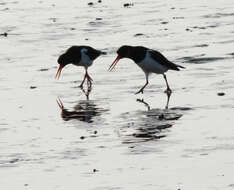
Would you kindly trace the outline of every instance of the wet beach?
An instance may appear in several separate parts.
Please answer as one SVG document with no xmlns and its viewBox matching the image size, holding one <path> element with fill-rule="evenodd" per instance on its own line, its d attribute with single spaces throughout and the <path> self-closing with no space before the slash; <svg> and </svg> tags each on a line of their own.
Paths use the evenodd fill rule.
<svg viewBox="0 0 234 190">
<path fill-rule="evenodd" d="M 234 81 L 233 77 L 234 65 L 234 15 L 233 11 L 234 5 L 231 1 L 214 1 L 210 2 L 177 0 L 173 1 L 112 1 L 108 0 L 96 1 L 42 1 L 12 1 L 6 0 L 0 2 L 1 17 L 0 36 L 1 49 L 0 54 L 0 98 L 1 102 L 0 127 L 0 188 L 6 190 L 14 189 L 25 190 L 29 189 L 36 190 L 65 190 L 69 189 L 106 190 L 128 189 L 151 190 L 159 189 L 164 190 L 220 190 L 231 190 L 234 186 L 233 172 L 234 168 L 234 119 L 233 115 L 234 105 Z M 111 73 L 107 71 L 116 56 L 116 50 L 124 44 L 145 46 L 160 51 L 172 62 L 182 65 L 187 69 L 167 72 L 168 81 L 173 92 L 169 100 L 164 91 L 166 87 L 162 75 L 150 74 L 149 83 L 142 94 L 134 95 L 145 84 L 145 76 L 132 60 L 122 59 Z M 84 74 L 84 68 L 70 65 L 63 70 L 59 80 L 55 80 L 55 75 L 58 68 L 57 59 L 71 45 L 89 45 L 108 53 L 97 58 L 88 70 L 94 81 L 91 89 L 80 90 L 79 86 Z"/>
</svg>

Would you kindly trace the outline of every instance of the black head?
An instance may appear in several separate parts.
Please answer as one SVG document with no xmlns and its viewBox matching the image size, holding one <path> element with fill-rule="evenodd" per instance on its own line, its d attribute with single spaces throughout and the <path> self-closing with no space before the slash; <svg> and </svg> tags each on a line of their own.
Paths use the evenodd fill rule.
<svg viewBox="0 0 234 190">
<path fill-rule="evenodd" d="M 131 52 L 132 46 L 131 46 L 123 45 L 125 46 L 121 46 L 117 51 L 118 56 L 116 58 L 109 68 L 109 71 L 113 70 L 113 69 L 119 60 L 123 58 L 130 58 L 130 54 Z"/>
<path fill-rule="evenodd" d="M 69 54 L 65 53 L 61 55 L 60 55 L 57 61 L 59 65 L 58 71 L 57 72 L 55 78 L 59 79 L 59 78 L 61 74 L 62 69 L 68 64 L 72 62 L 71 58 L 70 58 Z"/>
<path fill-rule="evenodd" d="M 72 62 L 71 58 L 68 53 L 63 53 L 65 54 L 60 55 L 57 61 L 58 63 L 59 64 L 63 66 L 63 67 Z"/>
<path fill-rule="evenodd" d="M 123 45 L 125 46 L 121 46 L 117 51 L 118 56 L 121 58 L 129 58 L 130 56 L 130 54 L 131 46 Z"/>
<path fill-rule="evenodd" d="M 78 46 L 73 46 L 69 48 L 66 52 L 59 56 L 58 60 L 57 61 L 59 65 L 59 67 L 55 78 L 59 78 L 62 70 L 65 66 L 72 63 L 79 62 L 80 58 L 80 47 Z"/>
</svg>

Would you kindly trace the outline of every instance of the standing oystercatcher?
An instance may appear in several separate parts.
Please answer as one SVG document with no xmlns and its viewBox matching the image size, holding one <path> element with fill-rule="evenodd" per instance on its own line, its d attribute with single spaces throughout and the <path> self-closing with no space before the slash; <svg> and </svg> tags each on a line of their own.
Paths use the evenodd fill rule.
<svg viewBox="0 0 234 190">
<path fill-rule="evenodd" d="M 104 52 L 97 50 L 89 46 L 72 46 L 63 54 L 59 56 L 58 60 L 58 64 L 60 65 L 56 74 L 55 78 L 59 78 L 62 70 L 66 65 L 71 64 L 78 66 L 83 66 L 85 69 L 85 74 L 82 82 L 80 85 L 81 89 L 82 88 L 86 78 L 87 78 L 87 82 L 90 87 L 91 87 L 92 83 L 92 79 L 89 75 L 87 69 L 88 71 L 88 67 L 92 65 L 93 61 L 102 54 L 106 54 Z"/>
<path fill-rule="evenodd" d="M 135 94 L 141 93 L 139 92 L 143 93 L 144 88 L 148 85 L 148 77 L 150 73 L 162 74 L 166 82 L 167 88 L 164 93 L 171 94 L 171 91 L 172 92 L 168 84 L 166 76 L 164 73 L 169 70 L 174 70 L 179 71 L 180 69 L 178 68 L 185 68 L 182 66 L 178 65 L 171 62 L 166 58 L 159 52 L 142 46 L 129 46 L 125 45 L 120 47 L 117 51 L 118 56 L 117 57 L 111 65 L 109 69 L 110 72 L 121 58 L 127 58 L 132 59 L 144 72 L 146 77 L 146 81 L 145 85 Z"/>
</svg>

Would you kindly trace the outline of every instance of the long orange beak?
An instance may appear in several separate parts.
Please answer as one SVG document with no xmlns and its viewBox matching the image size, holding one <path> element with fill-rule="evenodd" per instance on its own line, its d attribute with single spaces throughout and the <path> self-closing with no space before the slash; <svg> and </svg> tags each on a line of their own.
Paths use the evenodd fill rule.
<svg viewBox="0 0 234 190">
<path fill-rule="evenodd" d="M 118 56 L 117 57 L 111 65 L 108 70 L 111 71 L 112 71 L 117 63 L 120 59 L 122 57 Z"/>
<path fill-rule="evenodd" d="M 58 80 L 61 74 L 61 72 L 64 66 L 60 65 L 56 74 L 55 79 L 57 78 Z"/>
</svg>

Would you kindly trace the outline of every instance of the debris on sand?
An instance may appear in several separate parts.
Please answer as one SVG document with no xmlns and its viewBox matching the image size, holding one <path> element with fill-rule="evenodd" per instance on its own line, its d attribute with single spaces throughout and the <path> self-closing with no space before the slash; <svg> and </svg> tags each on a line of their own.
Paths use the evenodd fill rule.
<svg viewBox="0 0 234 190">
<path fill-rule="evenodd" d="M 7 37 L 8 35 L 9 34 L 5 32 L 1 34 L 0 35 L 3 36 Z"/>
<path fill-rule="evenodd" d="M 226 94 L 223 92 L 218 92 L 217 95 L 220 96 L 224 96 Z"/>
<path fill-rule="evenodd" d="M 143 36 L 145 34 L 141 33 L 138 33 L 134 35 L 134 37 Z"/>
<path fill-rule="evenodd" d="M 125 7 L 129 7 L 135 5 L 132 3 L 126 3 L 122 5 Z"/>
<path fill-rule="evenodd" d="M 100 170 L 94 169 L 93 170 L 94 173 L 99 171 Z"/>
</svg>

